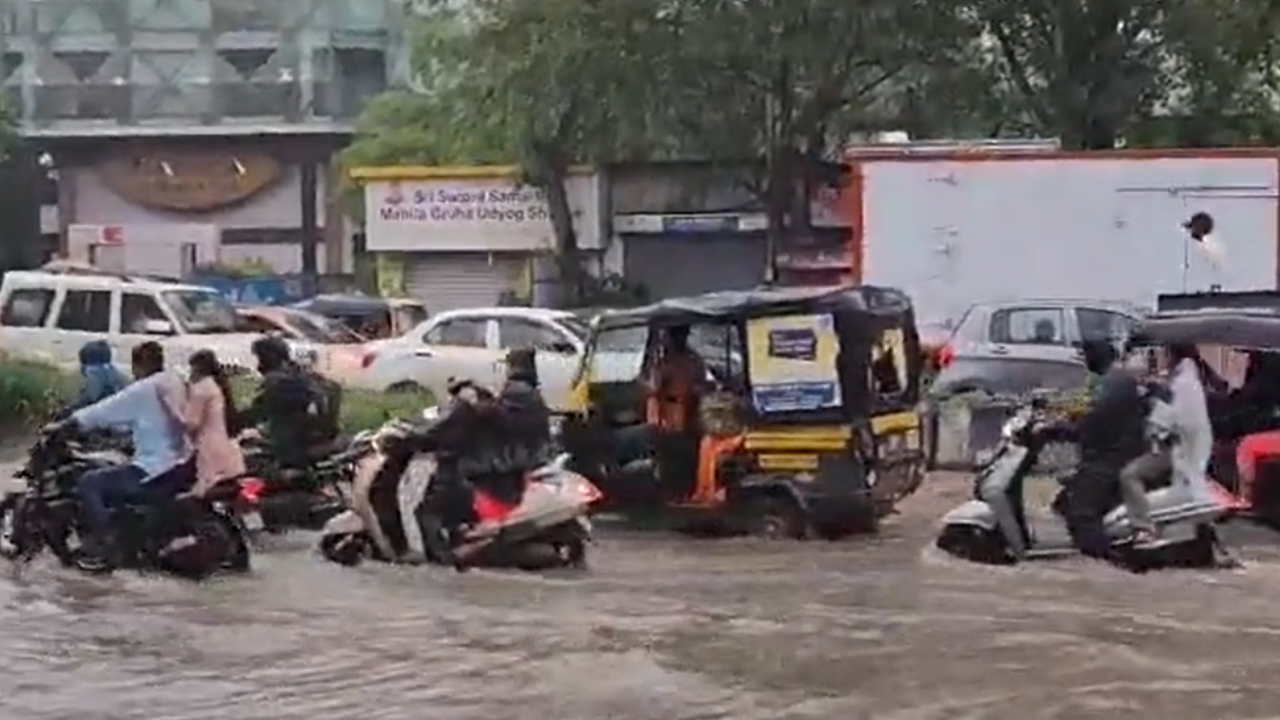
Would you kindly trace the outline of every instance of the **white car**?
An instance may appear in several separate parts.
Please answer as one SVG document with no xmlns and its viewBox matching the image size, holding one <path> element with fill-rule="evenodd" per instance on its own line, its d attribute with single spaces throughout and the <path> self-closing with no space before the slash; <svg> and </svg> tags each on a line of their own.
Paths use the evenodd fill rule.
<svg viewBox="0 0 1280 720">
<path fill-rule="evenodd" d="M 35 271 L 9 271 L 0 285 L 0 351 L 50 361 L 67 368 L 76 368 L 80 348 L 89 341 L 104 340 L 113 347 L 115 364 L 128 371 L 132 347 L 151 339 L 165 346 L 168 361 L 174 368 L 184 368 L 189 355 L 204 347 L 213 350 L 223 362 L 251 372 L 256 364 L 250 346 L 261 334 L 235 333 L 235 312 L 227 300 L 210 288 L 104 273 L 74 273 Z M 304 349 L 294 343 L 295 351 Z"/>
<path fill-rule="evenodd" d="M 589 332 L 588 322 L 568 311 L 517 307 L 493 307 L 453 310 L 439 313 L 398 338 L 369 344 L 360 369 L 348 383 L 353 387 L 378 391 L 410 391 L 428 389 L 439 397 L 445 395 L 449 378 L 467 378 L 488 386 L 499 385 L 505 373 L 504 358 L 509 349 L 535 348 L 543 396 L 552 408 L 566 407 L 573 378 L 576 374 Z"/>
</svg>

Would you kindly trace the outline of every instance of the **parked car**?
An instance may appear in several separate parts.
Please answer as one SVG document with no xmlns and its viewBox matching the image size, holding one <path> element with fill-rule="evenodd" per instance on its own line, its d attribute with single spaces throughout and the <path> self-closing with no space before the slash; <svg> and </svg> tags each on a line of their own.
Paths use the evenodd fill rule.
<svg viewBox="0 0 1280 720">
<path fill-rule="evenodd" d="M 936 459 L 938 431 L 938 405 L 955 396 L 975 393 L 997 397 L 1019 396 L 1036 389 L 1071 391 L 1084 386 L 1088 373 L 1083 364 L 1080 349 L 1086 340 L 1106 340 L 1121 344 L 1131 334 L 1144 311 L 1130 304 L 1102 300 L 1030 299 L 976 304 L 969 308 L 956 325 L 954 332 L 937 354 L 939 370 L 926 393 L 926 429 L 931 463 Z"/>
<path fill-rule="evenodd" d="M 0 284 L 0 349 L 46 359 L 68 368 L 77 366 L 79 349 L 90 340 L 106 340 L 113 348 L 117 365 L 128 369 L 132 347 L 148 340 L 157 340 L 166 348 L 170 363 L 183 363 L 190 354 L 203 347 L 216 351 L 222 361 L 248 371 L 256 366 L 250 347 L 259 334 L 237 332 L 234 309 L 225 298 L 210 288 L 103 272 L 65 271 L 9 271 Z"/>
<path fill-rule="evenodd" d="M 366 339 L 341 322 L 296 308 L 273 306 L 242 305 L 235 308 L 237 331 L 259 334 L 277 334 L 289 340 L 316 347 L 318 354 L 318 370 L 342 382 L 360 368 Z"/>
<path fill-rule="evenodd" d="M 342 322 L 353 331 L 371 340 L 398 337 L 413 329 L 428 318 L 427 306 L 420 301 L 408 298 L 383 298 L 356 294 L 352 295 L 319 295 L 291 306 L 296 309 L 307 311 Z"/>
<path fill-rule="evenodd" d="M 567 406 L 572 378 L 576 373 L 588 334 L 589 322 L 569 311 L 516 307 L 492 307 L 453 310 L 440 313 L 398 338 L 369 345 L 360 370 L 348 382 L 354 387 L 389 392 L 427 389 L 443 397 L 450 377 L 467 377 L 484 384 L 494 385 L 501 381 L 505 370 L 503 360 L 507 351 L 514 348 L 532 347 L 538 351 L 538 367 L 544 395 L 553 408 Z"/>
</svg>

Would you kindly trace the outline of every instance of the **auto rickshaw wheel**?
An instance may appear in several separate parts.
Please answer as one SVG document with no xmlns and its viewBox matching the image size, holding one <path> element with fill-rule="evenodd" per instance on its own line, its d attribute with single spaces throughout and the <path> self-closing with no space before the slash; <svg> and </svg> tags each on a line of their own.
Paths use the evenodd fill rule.
<svg viewBox="0 0 1280 720">
<path fill-rule="evenodd" d="M 751 502 L 746 509 L 746 527 L 750 535 L 772 540 L 803 539 L 809 535 L 809 523 L 803 511 L 793 499 L 773 496 L 765 496 Z"/>
</svg>

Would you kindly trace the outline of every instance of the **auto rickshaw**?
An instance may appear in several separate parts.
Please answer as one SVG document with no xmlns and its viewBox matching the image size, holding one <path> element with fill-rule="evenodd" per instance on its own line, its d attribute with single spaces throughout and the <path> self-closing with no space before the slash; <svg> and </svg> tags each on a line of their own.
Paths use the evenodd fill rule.
<svg viewBox="0 0 1280 720">
<path fill-rule="evenodd" d="M 713 293 L 598 315 L 575 382 L 573 409 L 561 426 L 562 441 L 578 469 L 600 485 L 612 510 L 660 507 L 682 529 L 796 538 L 815 536 L 831 538 L 873 530 L 896 503 L 919 487 L 924 473 L 919 420 L 916 411 L 922 359 L 910 300 L 896 289 L 866 287 L 778 288 Z M 671 353 L 684 352 L 670 338 L 685 335 L 688 348 L 698 356 L 707 376 L 684 409 L 686 421 L 674 427 L 657 407 L 662 400 L 663 368 Z"/>
<path fill-rule="evenodd" d="M 1176 343 L 1196 344 L 1204 361 L 1202 372 L 1208 409 L 1214 433 L 1214 449 L 1208 473 L 1212 481 L 1210 489 L 1228 491 L 1232 497 L 1221 499 L 1239 513 L 1270 525 L 1280 526 L 1280 446 L 1274 455 L 1265 455 L 1257 461 L 1254 481 L 1247 485 L 1242 481 L 1237 462 L 1237 451 L 1242 440 L 1255 434 L 1280 430 L 1280 407 L 1264 407 L 1250 388 L 1251 380 L 1263 387 L 1280 385 L 1280 311 L 1265 307 L 1225 306 L 1230 297 L 1220 299 L 1224 306 L 1215 306 L 1206 298 L 1202 310 L 1187 309 L 1153 314 L 1141 323 L 1130 343 L 1132 349 L 1151 349 Z M 1150 362 L 1154 369 L 1158 362 L 1153 354 Z"/>
</svg>

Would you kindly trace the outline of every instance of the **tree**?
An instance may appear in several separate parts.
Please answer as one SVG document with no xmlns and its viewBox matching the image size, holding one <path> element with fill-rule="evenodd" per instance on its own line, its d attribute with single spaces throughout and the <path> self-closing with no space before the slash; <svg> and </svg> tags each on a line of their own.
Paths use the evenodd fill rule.
<svg viewBox="0 0 1280 720">
<path fill-rule="evenodd" d="M 1195 121 L 1181 126 L 1204 139 L 1205 131 L 1242 108 L 1255 112 L 1274 70 L 1272 64 L 1276 19 L 1267 2 L 1259 0 L 972 0 L 970 17 L 976 33 L 987 40 L 993 79 L 1015 90 L 1019 109 L 1041 133 L 1058 136 L 1069 149 L 1105 149 L 1115 147 L 1120 139 L 1151 138 L 1152 119 L 1191 115 Z"/>
<path fill-rule="evenodd" d="M 463 5 L 442 0 L 420 7 L 412 55 L 417 88 L 390 93 L 373 102 L 360 118 L 356 142 L 343 154 L 343 164 L 466 164 L 515 163 L 522 169 L 522 181 L 542 189 L 546 196 L 567 303 L 574 304 L 583 293 L 585 277 L 565 183 L 574 165 L 619 159 L 652 149 L 646 117 L 651 88 L 661 81 L 646 60 L 655 19 L 653 4 L 647 0 L 473 0 Z"/>
<path fill-rule="evenodd" d="M 913 0 L 686 0 L 672 4 L 667 13 L 675 35 L 674 52 L 657 60 L 669 66 L 666 76 L 683 80 L 666 86 L 667 123 L 681 139 L 681 148 L 703 158 L 731 162 L 756 161 L 759 173 L 747 183 L 765 205 L 771 246 L 775 249 L 791 235 L 809 233 L 809 187 L 831 170 L 824 162 L 833 146 L 843 144 L 851 132 L 886 129 L 884 122 L 898 113 L 898 99 L 909 76 L 939 57 L 960 28 L 949 5 Z"/>
</svg>

